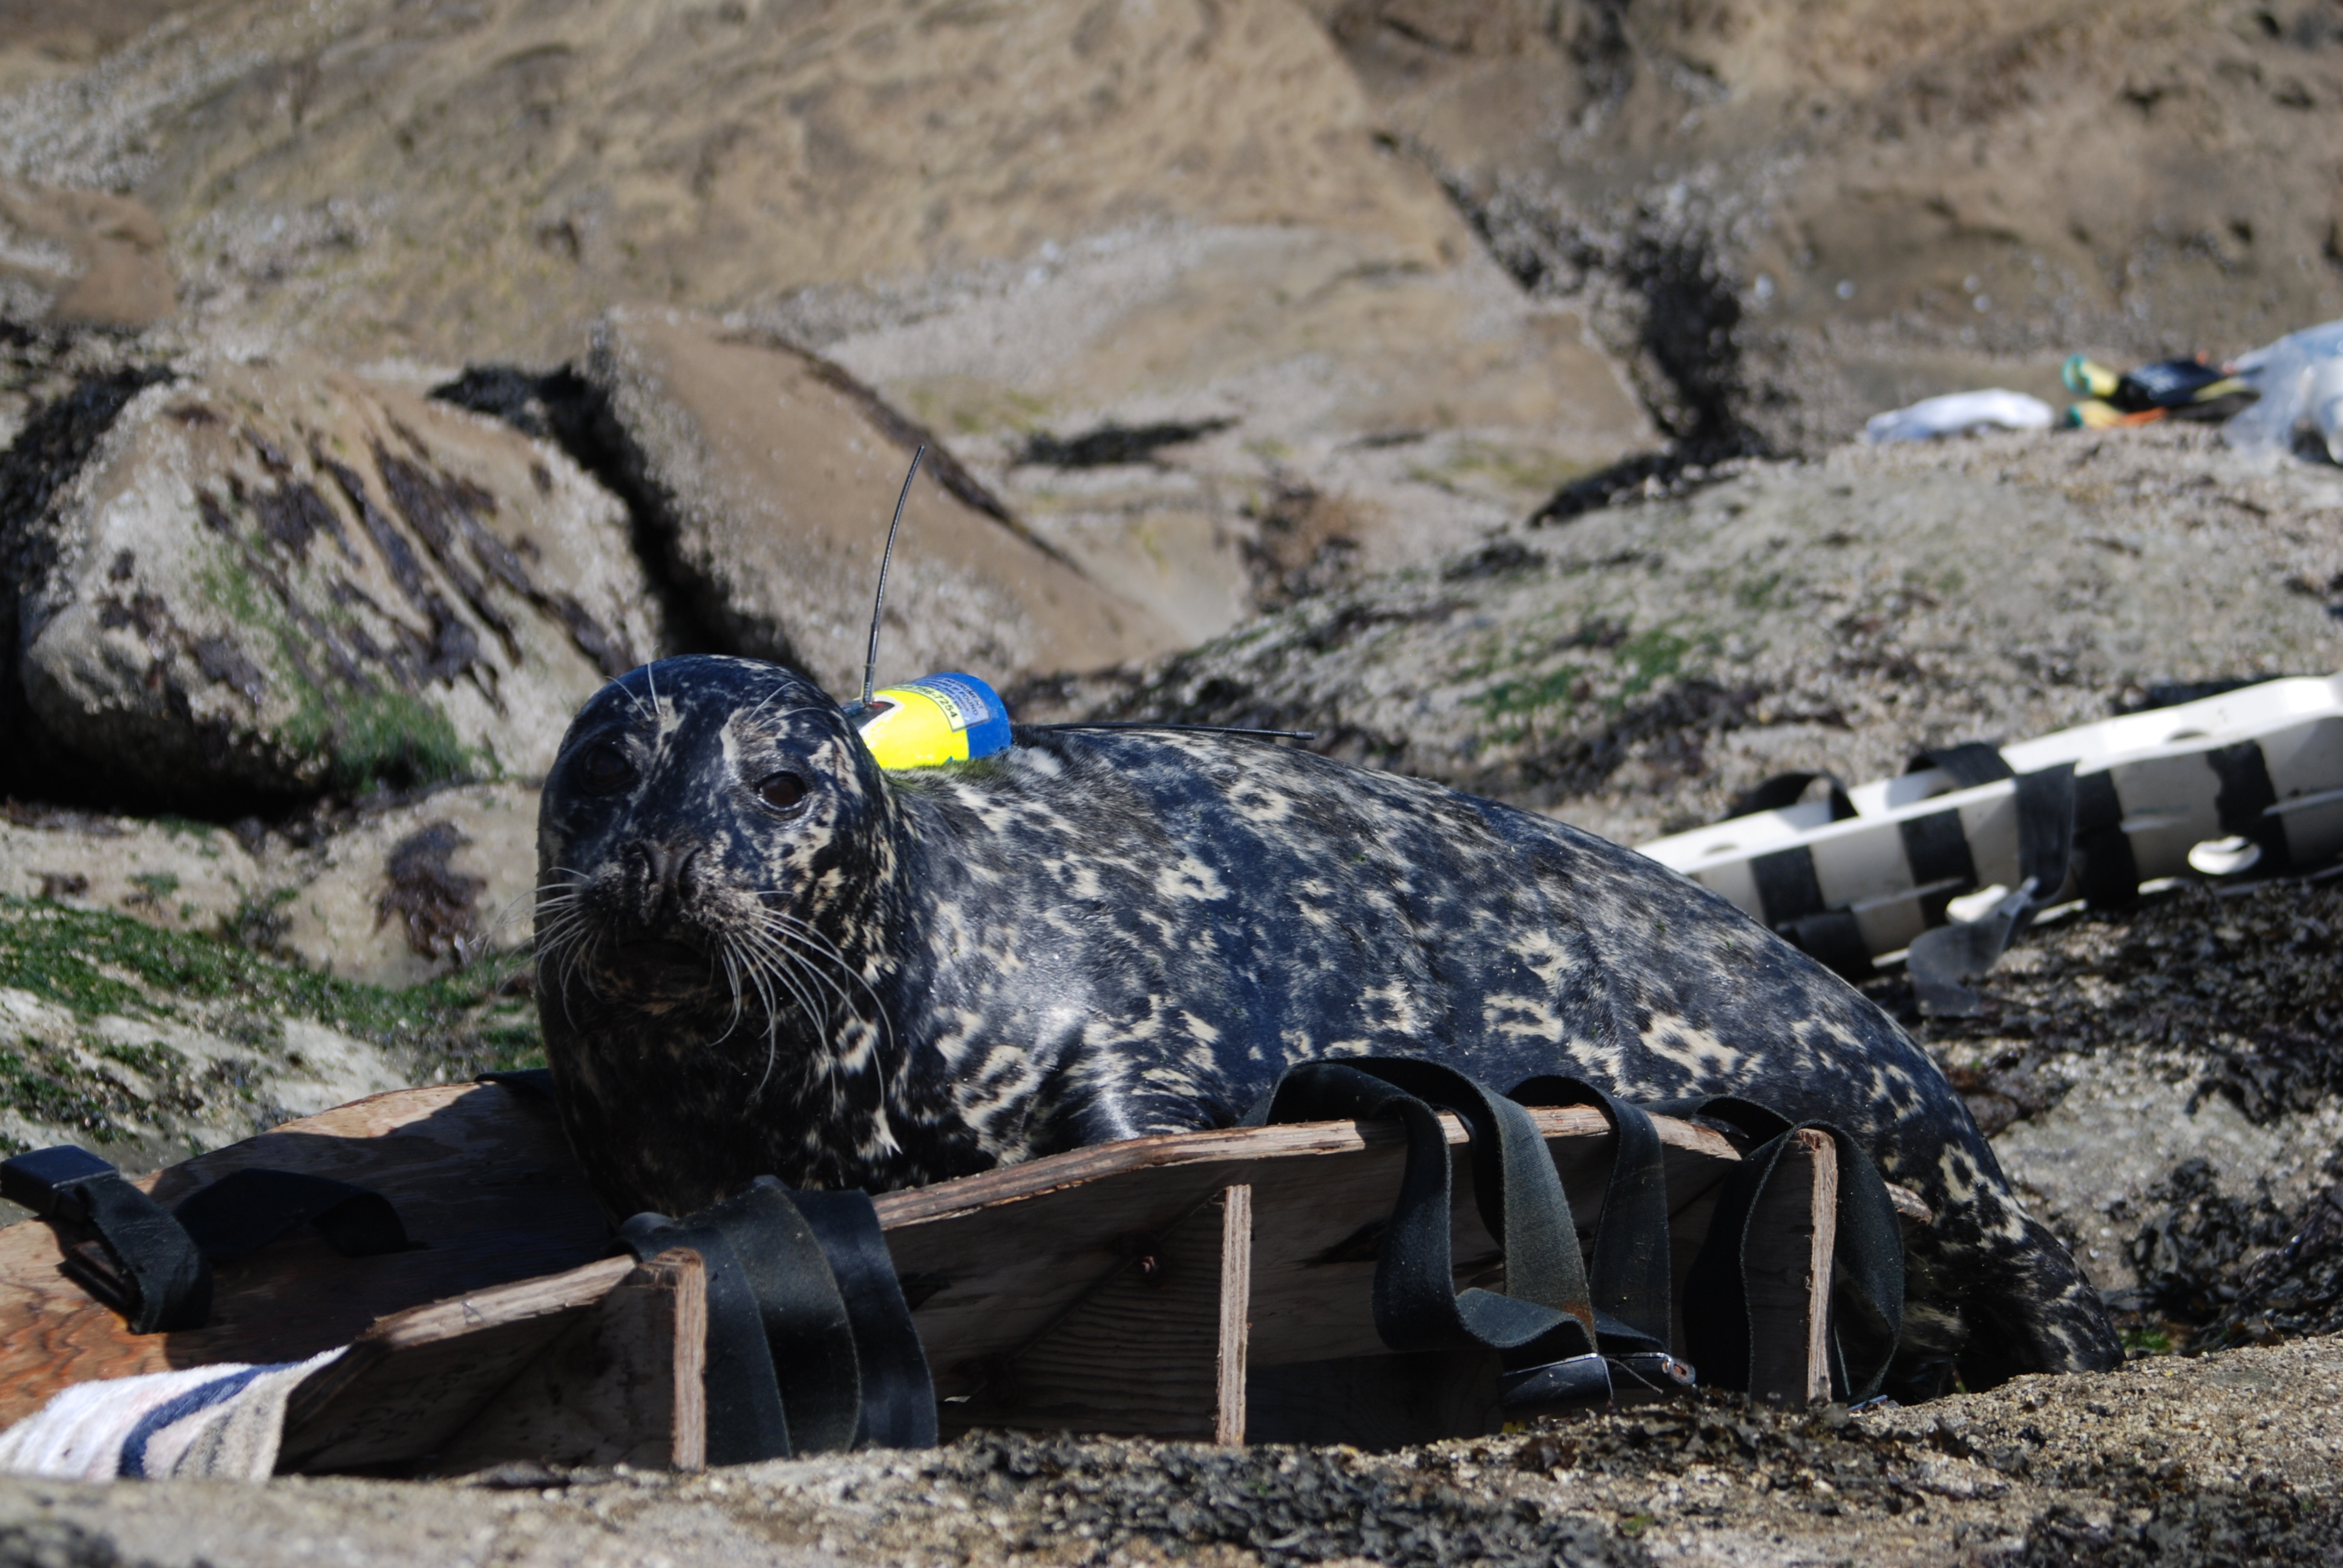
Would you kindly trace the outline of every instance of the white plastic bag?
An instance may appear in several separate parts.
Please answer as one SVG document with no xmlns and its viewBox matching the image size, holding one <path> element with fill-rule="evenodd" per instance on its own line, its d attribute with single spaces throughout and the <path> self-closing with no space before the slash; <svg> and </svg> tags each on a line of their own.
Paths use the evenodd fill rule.
<svg viewBox="0 0 2343 1568">
<path fill-rule="evenodd" d="M 2258 400 L 2231 419 L 2224 428 L 2227 443 L 2239 450 L 2261 454 L 2286 454 L 2292 450 L 2297 431 L 2307 424 L 2319 435 L 2331 459 L 2343 464 L 2343 319 L 2297 332 L 2238 359 L 2236 370 L 2258 392 Z"/>
<path fill-rule="evenodd" d="M 2055 416 L 2050 405 L 2026 394 L 1998 388 L 1945 395 L 1926 399 L 1909 407 L 1876 415 L 1865 423 L 1865 439 L 1873 443 L 1921 439 L 1971 431 L 1977 428 L 2047 429 Z"/>
</svg>

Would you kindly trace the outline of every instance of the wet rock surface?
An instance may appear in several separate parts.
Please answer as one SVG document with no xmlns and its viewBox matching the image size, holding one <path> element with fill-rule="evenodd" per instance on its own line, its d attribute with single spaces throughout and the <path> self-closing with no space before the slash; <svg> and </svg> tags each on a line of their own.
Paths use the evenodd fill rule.
<svg viewBox="0 0 2343 1568">
<path fill-rule="evenodd" d="M 2127 911 L 2077 915 L 2031 930 L 1980 984 L 1986 1010 L 1974 1019 L 1919 1019 L 1906 986 L 1889 977 L 1868 989 L 1913 1029 L 1951 1076 L 2040 1217 L 2064 1231 L 2094 1280 L 2109 1294 L 2135 1343 L 2203 1349 L 2343 1328 L 2335 1188 L 2343 1141 L 2343 880 L 2170 890 Z"/>
<path fill-rule="evenodd" d="M 463 1484 L 285 1479 L 260 1488 L 166 1483 L 111 1489 L 0 1479 L 0 1553 L 139 1564 L 343 1563 L 780 1564 L 841 1563 L 1500 1563 L 1792 1565 L 1852 1561 L 1899 1567 L 1952 1563 L 2260 1564 L 2327 1563 L 2343 1549 L 2338 1440 L 2326 1416 L 2343 1355 L 2333 1339 L 2194 1361 L 2161 1358 L 2097 1377 L 2024 1378 L 1993 1392 L 1852 1416 L 1837 1407 L 1792 1417 L 1719 1398 L 1553 1422 L 1515 1435 L 1382 1454 L 1269 1446 L 1242 1450 L 977 1433 L 933 1454 L 868 1454 L 749 1466 L 686 1477 L 511 1469 Z"/>
<path fill-rule="evenodd" d="M 398 990 L 340 980 L 198 931 L 166 930 L 128 916 L 10 898 L 0 905 L 0 1146 L 9 1153 L 74 1141 L 139 1173 L 374 1092 L 518 1064 L 538 1045 L 534 1010 L 526 992 L 499 986 L 500 970 L 484 967 L 457 978 Z"/>
</svg>

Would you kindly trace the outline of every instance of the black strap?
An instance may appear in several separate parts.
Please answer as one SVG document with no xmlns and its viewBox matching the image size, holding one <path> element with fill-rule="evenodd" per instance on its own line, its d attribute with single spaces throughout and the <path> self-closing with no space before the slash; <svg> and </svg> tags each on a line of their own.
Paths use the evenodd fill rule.
<svg viewBox="0 0 2343 1568">
<path fill-rule="evenodd" d="M 2111 775 L 2104 770 L 2080 776 L 2076 781 L 2077 797 L 2073 851 L 2079 860 L 2077 878 L 2082 894 L 2094 909 L 2117 909 L 2136 900 L 2140 877 L 2127 835 L 2122 830 L 2123 809 Z"/>
<path fill-rule="evenodd" d="M 297 1171 L 256 1168 L 234 1171 L 180 1201 L 172 1215 L 211 1262 L 227 1261 L 254 1252 L 302 1225 L 312 1223 L 344 1257 L 373 1256 L 407 1251 L 411 1244 L 397 1212 L 382 1195 L 347 1182 Z"/>
<path fill-rule="evenodd" d="M 67 1248 L 65 1270 L 96 1298 L 124 1313 L 132 1333 L 200 1329 L 208 1320 L 213 1290 L 211 1266 L 255 1252 L 303 1224 L 314 1224 L 344 1256 L 369 1256 L 408 1250 L 410 1242 L 394 1209 L 380 1195 L 345 1182 L 297 1171 L 257 1167 L 234 1171 L 167 1210 L 124 1179 L 114 1165 L 69 1144 L 0 1161 L 0 1195 L 63 1228 L 92 1232 L 100 1251 Z"/>
<path fill-rule="evenodd" d="M 130 1332 L 140 1334 L 199 1328 L 208 1319 L 213 1286 L 210 1266 L 193 1239 L 170 1213 L 121 1176 L 116 1167 L 86 1151 L 69 1145 L 35 1151 L 0 1162 L 0 1196 L 70 1231 L 94 1232 L 97 1253 L 66 1246 L 64 1270 L 94 1296 L 125 1314 Z"/>
<path fill-rule="evenodd" d="M 1377 1329 L 1387 1346 L 1403 1352 L 1483 1346 L 1499 1352 L 1509 1372 L 1596 1354 L 1594 1315 L 1568 1206 L 1551 1158 L 1527 1111 L 1447 1066 L 1412 1059 L 1355 1058 L 1301 1063 L 1288 1070 L 1245 1124 L 1396 1117 L 1407 1133 L 1407 1150 L 1398 1202 L 1378 1251 L 1373 1302 Z M 1449 1151 L 1434 1105 L 1456 1111 L 1470 1131 L 1476 1204 L 1506 1258 L 1506 1291 L 1454 1290 L 1451 1261 Z"/>
<path fill-rule="evenodd" d="M 873 1203 L 867 1191 L 851 1190 L 828 1192 L 797 1191 L 789 1194 L 818 1239 L 845 1305 L 860 1372 L 860 1409 L 854 1443 L 899 1448 L 932 1448 L 939 1441 L 938 1414 L 930 1369 Z"/>
<path fill-rule="evenodd" d="M 1841 779 L 1827 771 L 1791 771 L 1774 775 L 1737 795 L 1722 821 L 1763 811 L 1785 809 L 1798 804 L 1815 781 L 1828 781 L 1831 819 L 1836 822 L 1858 815 Z"/>
<path fill-rule="evenodd" d="M 1755 1350 L 1747 1304 L 1747 1246 L 1752 1218 L 1795 1131 L 1810 1128 L 1832 1137 L 1837 1155 L 1836 1240 L 1833 1262 L 1831 1336 L 1834 1394 L 1852 1402 L 1875 1396 L 1896 1352 L 1900 1334 L 1905 1284 L 1901 1231 L 1893 1203 L 1875 1165 L 1854 1136 L 1828 1122 L 1795 1123 L 1764 1107 L 1732 1096 L 1664 1101 L 1649 1108 L 1655 1113 L 1720 1121 L 1760 1142 L 1726 1180 L 1706 1240 L 1687 1277 L 1684 1304 L 1687 1348 L 1709 1385 L 1746 1391 Z"/>
<path fill-rule="evenodd" d="M 1593 1105 L 1602 1111 L 1615 1135 L 1614 1160 L 1588 1271 L 1598 1332 L 1604 1349 L 1672 1351 L 1671 1301 L 1673 1280 L 1664 1149 L 1656 1128 L 1644 1110 L 1580 1079 L 1540 1074 L 1513 1087 L 1507 1098 L 1528 1106 Z"/>
<path fill-rule="evenodd" d="M 2073 859 L 2077 817 L 2078 792 L 2074 766 L 2070 761 L 2014 778 L 2019 832 L 2019 877 L 2032 883 L 2038 901 L 2056 898 L 2067 881 Z"/>
<path fill-rule="evenodd" d="M 710 1464 L 736 1464 L 794 1454 L 760 1306 L 749 1275 L 726 1236 L 715 1228 L 645 1212 L 621 1225 L 618 1237 L 639 1260 L 646 1261 L 670 1248 L 687 1247 L 700 1255 L 706 1274 L 707 1327 L 703 1367 L 706 1461 Z"/>
<path fill-rule="evenodd" d="M 1906 775 L 1933 769 L 1944 771 L 1960 789 L 2014 777 L 2014 770 L 1996 747 L 1986 742 L 1965 742 L 1916 753 L 1907 765 Z"/>
<path fill-rule="evenodd" d="M 860 1442 L 930 1447 L 938 1440 L 935 1404 L 928 1368 L 870 1199 L 862 1192 L 793 1192 L 771 1177 L 761 1177 L 738 1195 L 679 1222 L 655 1214 L 638 1215 L 620 1229 L 620 1237 L 639 1259 L 680 1245 L 699 1251 L 708 1271 L 709 1332 L 705 1374 L 709 1463 L 731 1463 L 849 1448 Z"/>
</svg>

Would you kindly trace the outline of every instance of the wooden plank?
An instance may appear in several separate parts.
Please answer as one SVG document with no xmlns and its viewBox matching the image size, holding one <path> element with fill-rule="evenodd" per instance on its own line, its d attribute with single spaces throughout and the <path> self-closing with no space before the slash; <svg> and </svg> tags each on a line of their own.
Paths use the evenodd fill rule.
<svg viewBox="0 0 2343 1568">
<path fill-rule="evenodd" d="M 1777 1174 L 1753 1211 L 1745 1255 L 1752 1341 L 1751 1398 L 1794 1410 L 1829 1401 L 1831 1393 L 1828 1356 L 1828 1303 L 1835 1239 L 1836 1150 L 1827 1134 L 1808 1129 L 1798 1131 L 1777 1166 Z"/>
<path fill-rule="evenodd" d="M 1247 1360 L 1253 1234 L 1251 1186 L 1238 1185 L 1226 1189 L 1222 1201 L 1222 1240 L 1220 1284 L 1215 1442 L 1224 1445 L 1240 1446 L 1245 1442 L 1248 1364 Z"/>
<path fill-rule="evenodd" d="M 930 1352 L 939 1388 L 940 1422 L 948 1435 L 981 1426 L 1071 1431 L 1209 1442 L 1217 1436 L 1226 1199 L 1216 1190 L 1147 1233 L 1126 1233 L 1101 1251 L 1105 1270 L 1076 1283 L 1090 1292 L 1072 1309 L 991 1356 L 947 1365 Z"/>
<path fill-rule="evenodd" d="M 1114 1239 L 1135 1230 L 1151 1231 L 1232 1185 L 1251 1187 L 1253 1244 L 1248 1360 L 1251 1368 L 1384 1352 L 1371 1318 L 1372 1228 L 1389 1219 L 1404 1158 L 1404 1136 L 1393 1122 L 1329 1122 L 1178 1135 L 1091 1148 L 876 1201 L 899 1273 L 916 1286 L 915 1320 L 938 1371 L 1004 1353 L 1026 1340 L 1116 1262 Z M 1574 1106 L 1533 1111 L 1555 1156 L 1580 1225 L 1590 1230 L 1599 1216 L 1612 1141 L 1598 1111 Z M 1739 1158 L 1723 1136 L 1689 1123 L 1659 1118 L 1672 1202 L 1686 1225 L 1705 1219 L 1698 1206 Z M 1454 1154 L 1453 1223 L 1460 1283 L 1503 1278 L 1497 1253 L 1473 1204 L 1463 1128 L 1447 1118 Z M 1686 1256 L 1697 1234 L 1678 1241 Z"/>
<path fill-rule="evenodd" d="M 336 1176 L 384 1193 L 399 1211 L 418 1250 L 383 1258 L 345 1260 L 308 1231 L 217 1270 L 214 1321 L 200 1332 L 137 1337 L 60 1273 L 55 1233 L 35 1221 L 0 1229 L 0 1422 L 15 1420 L 71 1382 L 216 1362 L 287 1360 L 351 1342 L 377 1321 L 423 1304 L 583 1266 L 608 1251 L 608 1226 L 578 1173 L 548 1104 L 502 1087 L 465 1084 L 379 1094 L 190 1161 L 146 1182 L 167 1203 L 235 1170 L 266 1165 Z M 1404 1141 L 1395 1124 L 1336 1122 L 1161 1136 L 1100 1146 L 876 1200 L 900 1272 L 911 1283 L 919 1328 L 939 1369 L 994 1356 L 1020 1343 L 1116 1262 L 1116 1238 L 1160 1227 L 1226 1187 L 1246 1187 L 1253 1223 L 1245 1355 L 1249 1369 L 1383 1352 L 1369 1309 L 1373 1225 L 1385 1219 L 1397 1189 Z M 1705 1231 L 1716 1184 L 1736 1159 L 1732 1143 L 1705 1126 L 1656 1118 L 1666 1159 L 1678 1283 Z M 1598 1111 L 1577 1107 L 1533 1111 L 1562 1171 L 1582 1231 L 1598 1220 L 1612 1145 Z M 1473 1201 L 1461 1128 L 1451 1117 L 1458 1283 L 1501 1282 L 1502 1269 Z M 1927 1223 L 1926 1211 L 1911 1193 L 1890 1188 L 1906 1222 Z"/>
<path fill-rule="evenodd" d="M 591 1310 L 578 1318 L 488 1402 L 483 1410 L 430 1456 L 426 1473 L 460 1475 L 518 1461 L 564 1466 L 627 1464 L 646 1469 L 698 1470 L 705 1466 L 704 1359 L 707 1322 L 704 1263 L 697 1251 L 676 1248 L 636 1267 Z"/>
<path fill-rule="evenodd" d="M 313 1473 L 410 1461 L 437 1451 L 579 1316 L 595 1307 L 637 1267 L 632 1260 L 618 1257 L 558 1274 L 460 1296 L 394 1314 L 362 1333 L 339 1358 L 308 1376 L 289 1400 L 278 1470 Z"/>
<path fill-rule="evenodd" d="M 71 1383 L 225 1361 L 277 1362 L 299 1359 L 352 1341 L 380 1317 L 454 1295 L 575 1268 L 607 1252 L 609 1227 L 578 1171 L 549 1105 L 494 1085 L 466 1084 L 393 1091 L 307 1118 L 171 1168 L 142 1182 L 167 1205 L 233 1171 L 261 1165 L 336 1177 L 381 1192 L 398 1212 L 417 1251 L 367 1259 L 345 1259 L 307 1229 L 246 1258 L 216 1267 L 213 1320 L 202 1330 L 137 1337 L 61 1273 L 55 1231 L 33 1220 L 0 1229 L 0 1425 L 18 1420 Z"/>
</svg>

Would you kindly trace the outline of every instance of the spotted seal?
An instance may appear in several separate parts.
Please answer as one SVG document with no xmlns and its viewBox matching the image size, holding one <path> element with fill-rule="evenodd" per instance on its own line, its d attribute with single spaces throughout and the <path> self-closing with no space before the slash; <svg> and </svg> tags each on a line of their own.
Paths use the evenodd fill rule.
<svg viewBox="0 0 2343 1568">
<path fill-rule="evenodd" d="M 577 715 L 547 781 L 539 827 L 538 999 L 558 1103 L 585 1171 L 611 1211 L 690 1212 L 766 1171 L 799 1185 L 899 1189 L 1114 1139 L 1232 1125 L 1297 1060 L 1363 1052 L 1433 1055 L 1496 1086 L 1564 1070 L 1644 1101 L 1726 1092 L 1847 1128 L 1936 1213 L 1909 1251 L 1906 1362 L 1957 1357 L 1972 1387 L 2024 1372 L 2107 1367 L 2121 1356 L 2100 1301 L 2058 1240 L 2024 1213 L 1957 1092 L 1895 1022 L 1859 993 L 1713 894 L 1629 850 L 1560 822 L 1436 786 L 1252 740 L 1163 732 L 1030 730 L 993 759 L 885 774 L 835 700 L 795 673 L 749 660 L 689 657 L 640 668 L 602 689 Z"/>
</svg>

